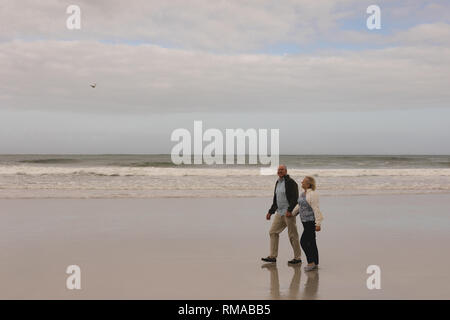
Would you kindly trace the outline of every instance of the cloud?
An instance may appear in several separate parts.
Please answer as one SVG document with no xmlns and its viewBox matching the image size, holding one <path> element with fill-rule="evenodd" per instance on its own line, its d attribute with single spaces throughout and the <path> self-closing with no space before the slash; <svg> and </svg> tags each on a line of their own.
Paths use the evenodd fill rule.
<svg viewBox="0 0 450 320">
<path fill-rule="evenodd" d="M 0 4 L 0 71 L 0 101 L 4 151 L 15 152 L 97 152 L 104 146 L 103 152 L 147 152 L 150 145 L 154 152 L 167 152 L 167 138 L 174 126 L 185 127 L 198 117 L 208 120 L 208 125 L 230 127 L 274 126 L 282 128 L 291 152 L 298 152 L 298 137 L 304 131 L 315 132 L 309 152 L 394 152 L 419 150 L 443 152 L 438 139 L 447 134 L 445 123 L 450 104 L 449 1 L 377 1 L 381 8 L 382 30 L 370 31 L 366 28 L 366 9 L 373 1 L 349 0 L 282 0 L 189 0 L 154 1 L 76 0 L 82 11 L 82 30 L 76 31 L 66 30 L 66 8 L 74 1 L 50 0 L 40 3 L 30 0 L 2 0 Z M 88 85 L 97 82 L 95 90 Z M 391 142 L 391 150 L 384 147 Z"/>
<path fill-rule="evenodd" d="M 132 1 L 114 0 L 78 0 L 77 5 L 81 7 L 82 27 L 78 32 L 66 29 L 66 8 L 74 2 L 67 0 L 48 0 L 40 3 L 30 0 L 3 0 L 0 5 L 0 20 L 3 26 L 0 30 L 0 38 L 4 41 L 15 39 L 78 40 L 151 43 L 167 47 L 228 53 L 239 53 L 262 50 L 268 46 L 281 43 L 292 43 L 304 48 L 314 43 L 332 41 L 337 39 L 342 43 L 349 43 L 353 41 L 370 43 L 377 34 L 368 32 L 365 27 L 366 9 L 373 2 L 356 0 L 323 0 L 319 1 L 301 0 L 250 0 L 246 1 L 238 0 L 219 1 L 203 0 L 180 0 L 162 1 L 136 0 Z M 390 33 L 404 31 L 412 26 L 443 23 L 450 23 L 448 16 L 450 4 L 444 1 L 418 1 L 396 2 L 381 0 L 376 3 L 382 8 L 382 28 Z"/>
<path fill-rule="evenodd" d="M 72 31 L 66 29 L 66 8 L 73 2 L 52 0 L 37 4 L 32 0 L 17 1 L 7 0 L 1 2 L 0 19 L 5 27 L 0 29 L 0 66 L 2 73 L 0 80 L 0 104 L 8 108 L 77 111 L 102 113 L 107 112 L 156 113 L 199 111 L 203 112 L 244 111 L 304 111 L 357 110 L 418 107 L 445 107 L 449 105 L 450 62 L 449 47 L 450 25 L 444 20 L 450 6 L 444 2 L 409 1 L 400 5 L 381 0 L 383 33 L 364 30 L 368 2 L 355 0 L 287 1 L 252 0 L 246 1 L 173 0 L 169 1 L 120 1 L 116 0 L 78 1 L 82 11 L 82 30 Z M 283 55 L 264 54 L 266 48 L 277 44 L 298 45 L 301 53 Z M 99 83 L 94 90 L 88 86 L 93 82 Z"/>
<path fill-rule="evenodd" d="M 66 9 L 73 1 L 48 0 L 44 4 L 29 0 L 18 1 L 12 0 L 3 0 L 0 12 L 0 19 L 7 28 L 0 29 L 0 39 L 6 40 L 19 39 L 72 40 L 102 40 L 114 42 L 143 42 L 184 49 L 205 50 L 226 53 L 238 53 L 261 50 L 270 45 L 281 43 L 292 43 L 303 46 L 313 43 L 321 38 L 328 39 L 339 31 L 339 22 L 352 14 L 357 17 L 363 23 L 366 17 L 365 7 L 359 0 L 323 0 L 319 1 L 301 0 L 251 0 L 247 1 L 237 0 L 220 1 L 202 0 L 182 0 L 160 1 L 138 0 L 130 1 L 116 0 L 76 1 L 81 8 L 82 28 L 78 32 L 66 29 Z M 359 10 L 353 10 L 356 4 Z"/>
<path fill-rule="evenodd" d="M 149 45 L 108 44 L 89 41 L 39 41 L 29 42 L 17 40 L 0 44 L 0 67 L 2 74 L 0 81 L 0 104 L 9 108 L 102 112 L 159 113 L 201 111 L 215 112 L 232 111 L 302 111 L 361 110 L 385 108 L 432 107 L 448 107 L 450 100 L 448 86 L 450 82 L 450 49 L 444 47 L 439 50 L 429 47 L 406 47 L 359 51 L 355 52 L 339 51 L 281 56 L 250 54 L 221 55 L 200 51 L 170 49 Z M 98 84 L 94 90 L 88 85 L 93 82 Z"/>
<path fill-rule="evenodd" d="M 401 31 L 397 33 L 392 37 L 392 41 L 403 44 L 412 45 L 441 45 L 450 46 L 450 24 L 440 23 L 435 23 L 433 24 L 421 24 L 413 27 L 405 31 Z"/>
</svg>

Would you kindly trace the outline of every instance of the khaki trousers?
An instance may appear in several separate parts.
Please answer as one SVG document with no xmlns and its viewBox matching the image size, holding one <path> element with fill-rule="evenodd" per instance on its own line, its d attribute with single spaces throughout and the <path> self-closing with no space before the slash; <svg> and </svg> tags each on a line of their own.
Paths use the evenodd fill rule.
<svg viewBox="0 0 450 320">
<path fill-rule="evenodd" d="M 294 259 L 301 259 L 301 252 L 298 233 L 295 216 L 288 217 L 277 214 L 273 214 L 274 218 L 271 228 L 269 232 L 270 238 L 270 256 L 276 258 L 278 254 L 279 235 L 287 226 L 288 230 L 288 236 L 292 247 L 294 252 Z"/>
</svg>

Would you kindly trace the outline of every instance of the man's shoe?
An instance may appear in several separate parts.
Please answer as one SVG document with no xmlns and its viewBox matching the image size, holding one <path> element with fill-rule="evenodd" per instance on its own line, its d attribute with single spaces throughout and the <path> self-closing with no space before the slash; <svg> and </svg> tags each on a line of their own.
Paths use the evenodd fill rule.
<svg viewBox="0 0 450 320">
<path fill-rule="evenodd" d="M 302 260 L 300 259 L 293 259 L 287 262 L 290 264 L 297 264 L 302 263 Z"/>
<path fill-rule="evenodd" d="M 276 258 L 268 257 L 264 258 L 261 258 L 262 261 L 269 262 L 276 262 Z"/>
</svg>

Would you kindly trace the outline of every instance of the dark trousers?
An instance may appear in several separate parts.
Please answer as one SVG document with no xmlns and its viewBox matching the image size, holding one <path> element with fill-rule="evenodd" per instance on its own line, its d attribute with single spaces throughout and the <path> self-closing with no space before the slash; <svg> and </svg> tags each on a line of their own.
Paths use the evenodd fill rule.
<svg viewBox="0 0 450 320">
<path fill-rule="evenodd" d="M 317 266 L 319 263 L 318 251 L 316 241 L 315 221 L 309 221 L 307 222 L 302 222 L 304 229 L 300 241 L 301 246 L 303 249 L 306 255 L 308 263 L 315 263 Z"/>
</svg>

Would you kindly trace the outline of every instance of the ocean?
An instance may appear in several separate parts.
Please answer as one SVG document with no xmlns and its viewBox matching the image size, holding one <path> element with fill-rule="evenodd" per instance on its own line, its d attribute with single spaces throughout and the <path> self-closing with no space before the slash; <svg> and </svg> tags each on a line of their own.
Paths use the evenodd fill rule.
<svg viewBox="0 0 450 320">
<path fill-rule="evenodd" d="M 276 179 L 276 175 L 260 175 L 260 165 L 174 165 L 169 155 L 116 155 L 0 155 L 0 198 L 6 199 L 29 198 L 141 198 L 202 197 L 271 197 Z M 450 155 L 375 156 L 359 155 L 282 155 L 279 162 L 287 165 L 289 175 L 299 183 L 306 174 L 316 177 L 319 193 L 326 196 L 343 195 L 401 194 L 450 193 Z"/>
</svg>

